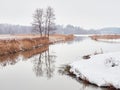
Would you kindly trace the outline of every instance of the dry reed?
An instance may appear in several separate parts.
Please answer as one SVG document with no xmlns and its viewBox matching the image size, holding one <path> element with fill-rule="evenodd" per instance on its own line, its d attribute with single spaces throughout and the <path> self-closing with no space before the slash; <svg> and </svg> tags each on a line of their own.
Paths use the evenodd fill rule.
<svg viewBox="0 0 120 90">
<path fill-rule="evenodd" d="M 72 35 L 64 35 L 58 34 L 50 35 L 50 38 L 46 37 L 42 36 L 44 37 L 40 37 L 39 35 L 32 35 L 26 34 L 28 35 L 11 35 L 13 36 L 2 35 L 0 38 L 0 56 L 3 55 L 12 54 L 20 51 L 24 51 L 32 49 L 38 47 L 45 45 L 47 45 L 53 43 L 64 41 L 73 40 L 74 38 L 74 36 Z M 10 38 L 7 38 L 8 37 Z"/>
<path fill-rule="evenodd" d="M 14 53 L 21 51 L 29 50 L 40 46 L 49 44 L 49 39 L 46 37 L 38 37 L 34 38 L 30 38 L 18 39 L 4 40 L 0 40 L 0 55 L 2 55 Z"/>
</svg>

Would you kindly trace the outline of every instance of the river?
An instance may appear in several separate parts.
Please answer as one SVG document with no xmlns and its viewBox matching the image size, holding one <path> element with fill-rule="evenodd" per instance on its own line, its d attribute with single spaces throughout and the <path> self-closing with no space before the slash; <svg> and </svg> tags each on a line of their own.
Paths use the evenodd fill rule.
<svg viewBox="0 0 120 90">
<path fill-rule="evenodd" d="M 85 36 L 77 36 L 75 39 L 75 40 L 67 42 L 59 43 L 52 45 L 43 47 L 44 49 L 37 49 L 30 51 L 17 53 L 17 54 L 6 56 L 1 56 L 0 59 L 0 89 L 3 90 L 108 90 L 104 88 L 101 88 L 91 85 L 88 84 L 86 85 L 80 81 L 76 79 L 66 75 L 62 75 L 59 71 L 61 66 L 66 65 L 75 61 L 75 60 L 79 60 L 85 55 L 97 53 L 101 53 L 115 52 L 120 51 L 120 43 L 112 43 L 96 41 L 90 39 L 89 37 Z"/>
</svg>

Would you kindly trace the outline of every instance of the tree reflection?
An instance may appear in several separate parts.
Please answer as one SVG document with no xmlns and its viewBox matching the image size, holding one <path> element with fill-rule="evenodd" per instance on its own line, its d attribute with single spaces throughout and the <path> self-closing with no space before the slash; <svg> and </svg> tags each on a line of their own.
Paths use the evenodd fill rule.
<svg viewBox="0 0 120 90">
<path fill-rule="evenodd" d="M 35 73 L 37 77 L 44 76 L 48 78 L 49 78 L 53 77 L 55 69 L 55 65 L 54 64 L 56 56 L 55 55 L 51 55 L 48 47 L 48 50 L 44 52 L 39 54 L 39 55 L 34 61 L 34 66 L 33 70 Z"/>
<path fill-rule="evenodd" d="M 43 75 L 42 64 L 41 58 L 42 52 L 39 56 L 39 59 L 34 62 L 34 69 L 36 76 L 42 76 Z"/>
<path fill-rule="evenodd" d="M 11 54 L 2 56 L 0 56 L 0 65 L 3 67 L 10 65 L 14 65 L 21 60 L 26 61 L 24 60 L 28 60 L 30 58 L 32 59 L 33 57 L 34 66 L 33 70 L 35 73 L 37 77 L 45 75 L 46 77 L 51 78 L 53 76 L 55 68 L 54 64 L 56 56 L 55 55 L 51 55 L 50 52 L 49 47 L 50 46 L 46 45 L 44 46 L 30 50 L 16 53 L 15 54 Z"/>
</svg>

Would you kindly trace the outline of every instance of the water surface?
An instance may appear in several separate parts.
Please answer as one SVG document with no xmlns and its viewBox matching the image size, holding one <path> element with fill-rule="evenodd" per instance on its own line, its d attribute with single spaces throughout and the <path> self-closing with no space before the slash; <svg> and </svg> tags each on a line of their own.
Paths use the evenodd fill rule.
<svg viewBox="0 0 120 90">
<path fill-rule="evenodd" d="M 3 90 L 105 90 L 107 89 L 100 88 L 90 85 L 86 85 L 74 78 L 70 77 L 66 75 L 62 75 L 59 71 L 61 66 L 64 65 L 74 62 L 76 60 L 80 60 L 82 56 L 89 54 L 93 54 L 96 52 L 100 53 L 101 52 L 106 53 L 111 52 L 115 52 L 120 51 L 120 43 L 114 43 L 100 42 L 94 41 L 89 38 L 85 36 L 77 36 L 74 41 L 70 41 L 65 43 L 60 43 L 48 46 L 45 46 L 41 48 L 32 50 L 25 52 L 15 53 L 17 54 L 6 56 L 1 56 L 0 59 L 0 89 Z"/>
</svg>

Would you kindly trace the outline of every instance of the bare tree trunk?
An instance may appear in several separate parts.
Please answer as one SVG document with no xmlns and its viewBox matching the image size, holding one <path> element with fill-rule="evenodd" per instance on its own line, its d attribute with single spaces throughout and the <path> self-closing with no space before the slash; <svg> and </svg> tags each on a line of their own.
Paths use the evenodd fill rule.
<svg viewBox="0 0 120 90">
<path fill-rule="evenodd" d="M 42 31 L 44 23 L 44 16 L 43 9 L 36 9 L 36 10 L 33 16 L 33 23 L 32 24 L 35 31 L 39 33 L 42 38 Z"/>
<path fill-rule="evenodd" d="M 42 34 L 41 25 L 39 25 L 39 30 L 41 38 L 42 36 Z"/>
</svg>

